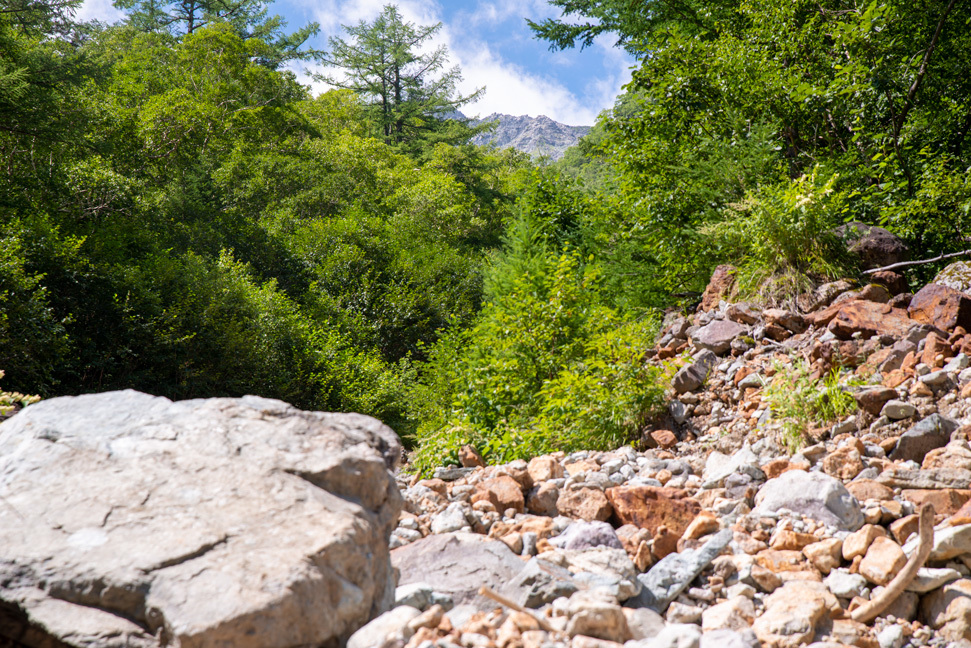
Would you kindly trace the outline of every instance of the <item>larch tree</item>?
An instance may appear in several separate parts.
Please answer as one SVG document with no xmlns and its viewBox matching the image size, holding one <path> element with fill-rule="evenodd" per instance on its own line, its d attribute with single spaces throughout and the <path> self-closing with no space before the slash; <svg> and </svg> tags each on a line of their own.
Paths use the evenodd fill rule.
<svg viewBox="0 0 971 648">
<path fill-rule="evenodd" d="M 387 4 L 373 22 L 362 21 L 355 26 L 344 26 L 345 38 L 334 37 L 329 40 L 330 52 L 323 56 L 324 63 L 340 72 L 318 75 L 318 79 L 336 87 L 352 90 L 359 95 L 372 110 L 380 134 L 387 143 L 401 146 L 407 150 L 436 142 L 465 143 L 485 127 L 472 126 L 457 112 L 460 107 L 477 99 L 485 90 L 480 88 L 468 95 L 461 95 L 456 88 L 462 78 L 459 66 L 448 67 L 448 51 L 444 45 L 423 52 L 423 47 L 440 31 L 442 23 L 427 26 L 406 22 L 396 6 Z"/>
</svg>

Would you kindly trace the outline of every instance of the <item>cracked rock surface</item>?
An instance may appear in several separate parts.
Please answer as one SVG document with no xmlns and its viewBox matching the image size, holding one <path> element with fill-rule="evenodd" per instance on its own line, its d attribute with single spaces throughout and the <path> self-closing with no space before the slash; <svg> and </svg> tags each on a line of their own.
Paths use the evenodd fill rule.
<svg viewBox="0 0 971 648">
<path fill-rule="evenodd" d="M 394 585 L 387 540 L 401 510 L 402 500 L 391 474 L 402 453 L 396 434 L 376 420 L 364 416 L 300 411 L 279 401 L 253 397 L 174 402 L 132 391 L 52 399 L 30 407 L 0 427 L 0 637 L 31 646 L 258 646 L 339 645 L 359 626 L 391 607 Z"/>
</svg>

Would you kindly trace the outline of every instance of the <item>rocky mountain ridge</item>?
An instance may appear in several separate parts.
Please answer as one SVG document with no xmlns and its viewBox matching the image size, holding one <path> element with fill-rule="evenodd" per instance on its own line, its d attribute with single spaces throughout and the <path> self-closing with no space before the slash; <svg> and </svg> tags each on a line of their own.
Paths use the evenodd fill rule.
<svg viewBox="0 0 971 648">
<path fill-rule="evenodd" d="M 577 143 L 579 139 L 588 133 L 591 127 L 587 126 L 570 126 L 555 121 L 544 115 L 533 117 L 526 115 L 517 116 L 505 114 L 494 113 L 476 121 L 475 123 L 498 122 L 496 129 L 490 133 L 484 133 L 474 138 L 473 143 L 481 145 L 493 144 L 498 148 L 514 148 L 535 157 L 547 156 L 554 160 L 561 158 L 566 150 Z"/>
</svg>

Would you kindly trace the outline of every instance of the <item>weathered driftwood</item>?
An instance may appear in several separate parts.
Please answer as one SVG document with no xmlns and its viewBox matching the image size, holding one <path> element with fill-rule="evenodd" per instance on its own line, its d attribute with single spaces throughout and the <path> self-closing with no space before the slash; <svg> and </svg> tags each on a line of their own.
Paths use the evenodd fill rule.
<svg viewBox="0 0 971 648">
<path fill-rule="evenodd" d="M 900 596 L 915 577 L 919 569 L 925 564 L 932 550 L 934 534 L 934 507 L 926 503 L 919 511 L 919 543 L 916 550 L 904 567 L 877 597 L 851 612 L 851 618 L 855 621 L 866 623 L 875 618 L 886 609 Z"/>
<path fill-rule="evenodd" d="M 933 258 L 914 261 L 908 261 L 891 264 L 887 266 L 872 269 L 864 271 L 863 274 L 872 274 L 880 271 L 891 270 L 917 265 L 921 265 L 961 256 L 965 256 L 971 254 L 971 250 L 964 251 L 941 255 Z"/>
<path fill-rule="evenodd" d="M 542 630 L 549 632 L 554 631 L 553 627 L 541 616 L 536 614 L 513 601 L 497 593 L 486 586 L 481 586 L 478 593 L 482 596 L 489 598 L 513 610 L 527 614 L 533 617 L 537 622 Z"/>
</svg>

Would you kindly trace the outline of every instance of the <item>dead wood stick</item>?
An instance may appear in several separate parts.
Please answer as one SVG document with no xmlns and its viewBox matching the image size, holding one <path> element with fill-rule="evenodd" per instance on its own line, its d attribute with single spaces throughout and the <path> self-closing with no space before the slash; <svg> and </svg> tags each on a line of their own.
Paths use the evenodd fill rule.
<svg viewBox="0 0 971 648">
<path fill-rule="evenodd" d="M 851 620 L 866 623 L 877 617 L 897 599 L 914 579 L 919 569 L 925 564 L 932 550 L 934 534 L 934 509 L 932 505 L 926 504 L 921 507 L 919 514 L 919 542 L 916 550 L 902 569 L 878 596 L 851 613 Z"/>
<path fill-rule="evenodd" d="M 516 611 L 530 615 L 536 620 L 542 630 L 549 632 L 553 632 L 554 628 L 543 618 L 513 601 L 495 592 L 486 586 L 481 586 L 478 593 Z"/>
<path fill-rule="evenodd" d="M 887 266 L 872 269 L 864 271 L 863 274 L 872 274 L 881 271 L 931 263 L 943 260 L 971 254 L 971 250 L 964 251 L 947 254 L 944 254 L 934 258 L 915 261 L 908 261 L 895 263 Z"/>
</svg>

